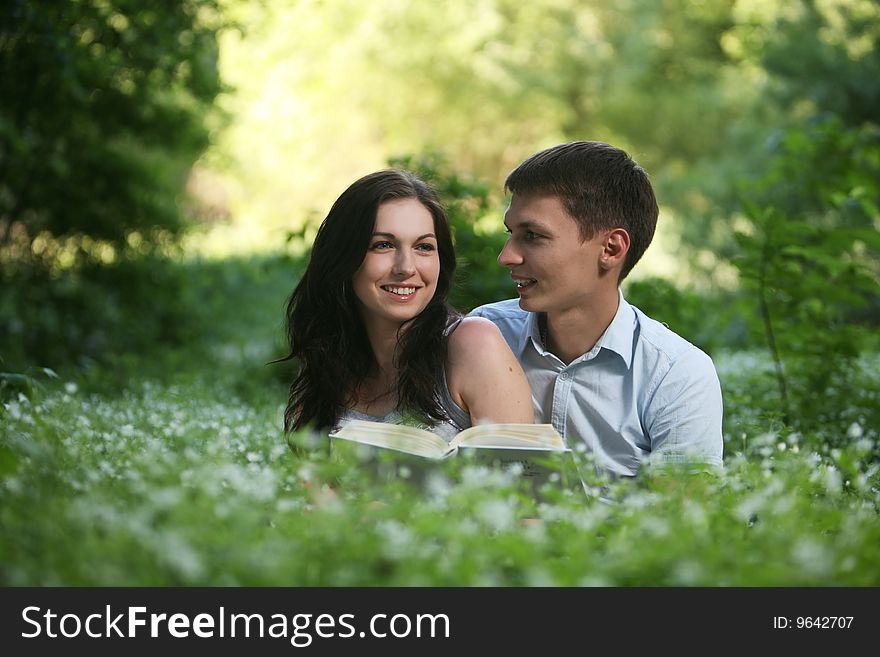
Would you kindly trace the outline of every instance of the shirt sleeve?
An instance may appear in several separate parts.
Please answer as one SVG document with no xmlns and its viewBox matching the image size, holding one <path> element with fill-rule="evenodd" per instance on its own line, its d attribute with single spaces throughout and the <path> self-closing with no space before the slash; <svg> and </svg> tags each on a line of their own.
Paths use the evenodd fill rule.
<svg viewBox="0 0 880 657">
<path fill-rule="evenodd" d="M 651 450 L 650 463 L 654 465 L 673 463 L 720 468 L 722 464 L 723 448 L 722 422 L 723 407 L 720 383 L 714 365 L 708 355 L 694 347 L 676 359 L 657 385 L 645 416 L 646 426 L 650 439 Z"/>
</svg>

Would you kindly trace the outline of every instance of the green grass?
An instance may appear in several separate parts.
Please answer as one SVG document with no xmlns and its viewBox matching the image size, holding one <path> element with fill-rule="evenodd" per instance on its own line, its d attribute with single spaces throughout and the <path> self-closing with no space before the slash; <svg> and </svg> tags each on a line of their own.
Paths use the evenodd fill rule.
<svg viewBox="0 0 880 657">
<path fill-rule="evenodd" d="M 328 458 L 322 449 L 297 458 L 280 433 L 283 387 L 263 382 L 244 399 L 236 393 L 234 377 L 191 376 L 168 382 L 139 381 L 116 393 L 89 394 L 73 381 L 54 382 L 32 401 L 22 394 L 5 402 L 0 420 L 0 580 L 5 585 L 290 585 L 426 585 L 875 586 L 880 584 L 880 532 L 877 466 L 872 457 L 877 435 L 864 435 L 825 455 L 801 446 L 805 438 L 764 433 L 729 440 L 724 474 L 701 478 L 659 474 L 639 481 L 607 483 L 600 496 L 557 493 L 552 501 L 537 503 L 521 492 L 514 477 L 464 464 L 440 469 L 423 487 L 377 480 L 363 469 Z M 322 488 L 321 481 L 336 481 L 335 492 Z"/>
</svg>

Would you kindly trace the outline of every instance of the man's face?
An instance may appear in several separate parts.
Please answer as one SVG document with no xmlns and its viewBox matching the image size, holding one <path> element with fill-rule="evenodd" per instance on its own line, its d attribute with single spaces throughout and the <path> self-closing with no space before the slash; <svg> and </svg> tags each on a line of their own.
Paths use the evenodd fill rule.
<svg viewBox="0 0 880 657">
<path fill-rule="evenodd" d="M 557 196 L 514 195 L 505 214 L 504 224 L 510 235 L 498 258 L 499 264 L 509 268 L 520 297 L 520 305 L 523 310 L 555 314 L 590 305 L 592 296 L 600 285 L 605 286 L 607 277 L 600 278 L 599 258 L 602 253 L 605 234 L 601 232 L 588 240 L 582 240 L 576 222 L 567 212 Z"/>
</svg>

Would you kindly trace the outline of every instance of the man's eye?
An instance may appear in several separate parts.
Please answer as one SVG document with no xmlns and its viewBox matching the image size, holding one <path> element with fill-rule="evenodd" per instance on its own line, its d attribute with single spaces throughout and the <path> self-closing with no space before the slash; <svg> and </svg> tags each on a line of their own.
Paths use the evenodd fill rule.
<svg viewBox="0 0 880 657">
<path fill-rule="evenodd" d="M 526 239 L 531 241 L 532 240 L 539 239 L 540 235 L 532 231 L 526 231 L 525 233 L 525 237 Z"/>
</svg>

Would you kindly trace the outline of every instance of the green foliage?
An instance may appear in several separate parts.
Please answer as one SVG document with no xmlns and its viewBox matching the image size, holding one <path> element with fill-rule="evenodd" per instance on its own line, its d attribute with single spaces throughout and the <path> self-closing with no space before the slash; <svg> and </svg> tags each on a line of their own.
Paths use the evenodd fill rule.
<svg viewBox="0 0 880 657">
<path fill-rule="evenodd" d="M 58 375 L 52 370 L 48 368 L 40 368 L 33 375 L 13 372 L 0 372 L 0 403 L 22 396 L 32 402 L 36 402 L 45 390 L 39 379 L 44 378 L 57 379 Z"/>
<path fill-rule="evenodd" d="M 164 255 L 174 250 L 172 240 L 186 225 L 177 205 L 190 166 L 207 144 L 214 99 L 219 91 L 216 36 L 222 25 L 217 4 L 211 0 L 180 0 L 156 6 L 127 0 L 76 0 L 61 2 L 10 0 L 0 10 L 0 343 L 5 360 L 20 369 L 27 362 L 58 365 L 107 358 L 122 351 L 140 351 L 150 344 L 190 342 L 199 331 L 190 308 L 197 306 L 182 275 Z"/>
<path fill-rule="evenodd" d="M 220 86 L 217 70 L 216 35 L 220 25 L 216 2 L 184 0 L 155 5 L 127 0 L 74 0 L 66 2 L 10 0 L 0 10 L 0 250 L 13 245 L 28 252 L 33 241 L 45 233 L 55 239 L 83 235 L 114 244 L 162 242 L 163 235 L 178 233 L 183 225 L 176 204 L 189 167 L 208 142 L 207 116 Z M 88 252 L 88 244 L 80 242 L 77 247 Z"/>
<path fill-rule="evenodd" d="M 211 166 L 235 177 L 229 188 L 230 208 L 241 223 L 299 228 L 311 209 L 327 207 L 349 181 L 383 164 L 391 154 L 443 151 L 458 172 L 469 172 L 499 189 L 506 173 L 534 151 L 570 139 L 601 139 L 626 148 L 650 172 L 671 227 L 681 237 L 681 269 L 713 279 L 718 261 L 732 256 L 737 248 L 731 228 L 739 203 L 733 182 L 763 169 L 764 143 L 773 134 L 817 112 L 835 112 L 850 126 L 877 121 L 879 8 L 873 0 L 738 2 L 731 0 L 630 0 L 619 4 L 603 0 L 451 0 L 441 3 L 395 2 L 378 11 L 360 0 L 294 3 L 268 0 L 258 3 L 229 1 L 225 6 L 248 30 L 223 41 L 223 75 L 238 91 L 223 100 L 238 119 L 212 150 Z"/>
<path fill-rule="evenodd" d="M 744 204 L 749 230 L 738 235 L 742 253 L 735 261 L 745 288 L 753 294 L 756 306 L 753 325 L 761 329 L 775 366 L 780 414 L 785 424 L 801 430 L 829 423 L 837 424 L 854 381 L 856 358 L 868 347 L 875 346 L 872 338 L 878 323 L 878 285 L 880 281 L 880 237 L 875 226 L 880 189 L 880 136 L 872 127 L 861 130 L 846 129 L 835 119 L 817 121 L 787 133 L 775 157 L 769 162 L 766 176 L 745 191 Z"/>
<path fill-rule="evenodd" d="M 776 436 L 776 442 L 801 449 L 813 449 L 822 454 L 829 455 L 840 449 L 850 448 L 866 438 L 872 439 L 874 428 L 880 426 L 880 390 L 875 377 L 880 368 L 877 351 L 875 347 L 849 362 L 849 367 L 840 379 L 835 379 L 822 396 L 813 396 L 814 407 L 804 410 L 805 415 L 784 421 L 774 361 L 767 351 L 744 351 L 715 354 L 713 358 L 722 383 L 725 413 L 724 424 L 727 455 L 733 449 L 753 456 L 755 450 L 753 444 L 757 437 Z M 865 463 L 880 464 L 880 443 L 873 441 L 864 455 Z M 800 391 L 800 385 L 795 385 L 795 391 Z"/>
<path fill-rule="evenodd" d="M 5 360 L 20 367 L 25 363 L 33 362 L 54 367 L 107 360 L 115 354 L 143 351 L 164 344 L 184 344 L 196 338 L 205 318 L 198 313 L 198 299 L 184 272 L 169 259 L 151 257 L 103 265 L 94 264 L 69 271 L 57 278 L 38 266 L 17 268 L 0 276 L 0 339 Z"/>
<path fill-rule="evenodd" d="M 240 91 L 229 99 L 240 119 L 217 145 L 218 167 L 233 173 L 238 184 L 231 189 L 231 201 L 242 220 L 276 224 L 300 221 L 308 209 L 327 206 L 348 181 L 378 166 L 394 153 L 443 151 L 458 171 L 470 172 L 499 190 L 508 171 L 537 150 L 569 139 L 601 139 L 627 148 L 650 173 L 661 191 L 661 202 L 683 218 L 680 231 L 702 249 L 712 250 L 723 238 L 723 212 L 718 211 L 719 196 L 731 207 L 729 179 L 751 169 L 757 145 L 788 110 L 768 103 L 759 66 L 733 61 L 724 44 L 745 13 L 732 0 L 634 0 L 620 4 L 601 0 L 504 0 L 389 3 L 379 11 L 358 0 L 340 0 L 322 3 L 229 3 L 248 29 L 242 38 L 223 41 L 223 75 Z M 708 215 L 704 227 L 691 220 L 697 211 Z M 261 157 L 254 157 L 254 144 L 260 144 Z"/>
<path fill-rule="evenodd" d="M 402 478 L 381 484 L 356 467 L 342 468 L 319 449 L 295 457 L 280 434 L 282 398 L 260 384 L 252 401 L 245 402 L 228 386 L 233 378 L 206 368 L 204 374 L 179 383 L 132 382 L 122 394 L 92 395 L 70 380 L 55 386 L 36 404 L 22 397 L 5 402 L 0 431 L 0 579 L 2 585 L 169 586 L 215 585 L 312 586 L 600 585 L 619 586 L 877 586 L 880 536 L 877 462 L 869 457 L 878 442 L 877 425 L 865 427 L 859 440 L 828 454 L 813 454 L 795 439 L 766 431 L 728 442 L 725 474 L 693 479 L 672 471 L 648 474 L 639 481 L 613 481 L 587 495 L 559 495 L 535 504 L 512 474 L 465 465 L 436 473 L 422 493 Z M 339 481 L 334 491 L 322 482 Z"/>
<path fill-rule="evenodd" d="M 253 382 L 287 377 L 283 367 L 267 368 L 264 363 L 282 354 L 281 339 L 284 301 L 300 273 L 302 264 L 286 256 L 277 255 L 212 261 L 152 257 L 78 269 L 55 279 L 39 268 L 18 270 L 0 284 L 0 365 L 11 372 L 25 372 L 32 363 L 61 370 L 76 369 L 93 378 L 92 384 L 102 391 L 123 390 L 130 376 L 145 376 L 163 380 L 206 361 L 224 369 L 231 359 L 238 370 L 234 376 L 238 393 L 248 400 Z"/>
<path fill-rule="evenodd" d="M 723 349 L 741 349 L 749 347 L 749 338 L 742 314 L 742 302 L 738 295 L 722 291 L 701 294 L 687 289 L 681 289 L 666 279 L 652 277 L 636 280 L 624 280 L 624 292 L 627 300 L 652 318 L 665 324 L 676 333 L 710 354 Z"/>
<path fill-rule="evenodd" d="M 724 96 L 740 96 L 742 104 L 738 116 L 729 123 L 721 144 L 671 178 L 661 171 L 661 179 L 678 210 L 686 212 L 687 220 L 680 225 L 683 244 L 693 252 L 711 253 L 724 259 L 736 257 L 738 246 L 729 227 L 739 211 L 740 197 L 731 181 L 747 178 L 767 179 L 766 142 L 776 143 L 780 140 L 815 139 L 827 148 L 826 157 L 811 157 L 812 172 L 802 167 L 799 176 L 776 178 L 781 204 L 787 211 L 800 214 L 790 203 L 809 199 L 811 192 L 836 183 L 834 175 L 826 181 L 823 172 L 840 166 L 840 161 L 850 156 L 846 146 L 821 139 L 821 127 L 804 128 L 818 117 L 820 125 L 831 117 L 856 131 L 847 135 L 835 129 L 840 137 L 849 141 L 858 131 L 876 129 L 880 115 L 880 53 L 876 46 L 880 28 L 880 4 L 864 0 L 798 0 L 794 2 L 735 3 L 731 14 L 732 22 L 720 41 L 729 59 L 722 69 L 725 82 L 718 91 Z M 697 265 L 710 273 L 715 260 L 706 256 L 709 267 Z M 686 199 L 684 206 L 676 199 Z"/>
<path fill-rule="evenodd" d="M 767 71 L 780 82 L 770 88 L 783 106 L 809 99 L 813 112 L 829 112 L 843 119 L 847 125 L 858 126 L 868 122 L 877 122 L 880 103 L 880 52 L 876 46 L 880 35 L 880 9 L 876 2 L 844 1 L 819 3 L 814 0 L 801 0 L 795 3 L 796 9 L 780 16 L 770 32 L 764 35 L 765 41 L 759 51 L 760 60 Z"/>
</svg>

